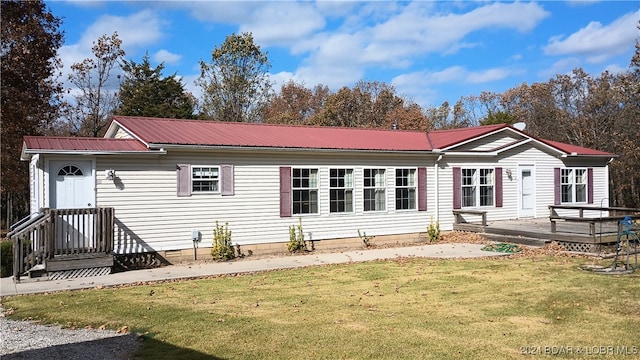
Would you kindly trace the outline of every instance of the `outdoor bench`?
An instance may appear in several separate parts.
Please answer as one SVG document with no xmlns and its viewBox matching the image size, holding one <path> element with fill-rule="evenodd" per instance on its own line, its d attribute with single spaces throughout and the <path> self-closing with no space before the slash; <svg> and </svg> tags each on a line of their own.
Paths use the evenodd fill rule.
<svg viewBox="0 0 640 360">
<path fill-rule="evenodd" d="M 465 220 L 463 215 L 470 215 L 481 216 L 482 226 L 487 226 L 487 211 L 477 210 L 462 210 L 456 209 L 458 210 L 453 210 L 453 214 L 455 215 L 455 224 L 459 224 L 466 223 L 468 222 Z"/>
</svg>

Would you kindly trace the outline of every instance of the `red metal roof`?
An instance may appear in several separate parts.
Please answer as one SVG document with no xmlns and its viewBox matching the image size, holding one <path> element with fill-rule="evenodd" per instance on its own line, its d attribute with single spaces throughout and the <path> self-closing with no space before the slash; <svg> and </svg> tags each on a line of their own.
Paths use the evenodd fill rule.
<svg viewBox="0 0 640 360">
<path fill-rule="evenodd" d="M 274 125 L 264 124 L 236 123 L 200 120 L 184 120 L 156 118 L 114 116 L 114 121 L 148 144 L 171 145 L 252 147 L 357 150 L 388 151 L 431 151 L 425 132 L 400 131 L 373 129 Z"/>
<path fill-rule="evenodd" d="M 133 139 L 92 138 L 76 137 L 54 137 L 32 136 L 24 136 L 24 144 L 26 150 L 43 150 L 66 151 L 118 152 L 127 152 L 150 151 L 144 144 L 137 140 Z"/>
<path fill-rule="evenodd" d="M 587 156 L 617 156 L 614 154 L 597 150 L 564 143 L 542 139 L 537 139 L 542 142 L 559 150 L 568 154 L 573 154 Z"/>
<path fill-rule="evenodd" d="M 213 121 L 115 116 L 113 121 L 141 140 L 133 139 L 62 137 L 54 137 L 28 136 L 24 138 L 24 149 L 28 152 L 51 151 L 120 152 L 148 152 L 147 143 L 159 146 L 178 145 L 197 146 L 261 147 L 282 148 L 352 150 L 387 151 L 431 151 L 435 149 L 444 149 L 506 128 L 538 141 L 569 155 L 596 156 L 617 156 L 610 153 L 529 136 L 521 131 L 505 124 L 434 131 L 427 133 L 412 131 L 348 128 L 296 126 L 220 122 Z"/>
<path fill-rule="evenodd" d="M 509 126 L 505 124 L 499 124 L 495 125 L 491 125 L 475 127 L 450 129 L 448 130 L 438 130 L 429 132 L 428 137 L 432 147 L 435 149 L 443 149 L 490 133 Z"/>
<path fill-rule="evenodd" d="M 432 131 L 427 134 L 432 147 L 435 149 L 444 149 L 491 133 L 503 129 L 507 128 L 528 137 L 541 142 L 564 153 L 586 156 L 607 156 L 612 157 L 617 155 L 614 154 L 592 149 L 544 139 L 529 135 L 507 124 L 497 124 L 466 128 L 459 128 L 447 130 Z"/>
</svg>

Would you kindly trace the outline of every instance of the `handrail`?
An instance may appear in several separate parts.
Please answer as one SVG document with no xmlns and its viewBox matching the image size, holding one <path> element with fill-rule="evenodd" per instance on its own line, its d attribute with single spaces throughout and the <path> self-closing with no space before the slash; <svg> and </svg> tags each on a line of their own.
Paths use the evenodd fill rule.
<svg viewBox="0 0 640 360">
<path fill-rule="evenodd" d="M 35 223 L 47 215 L 42 212 L 37 212 L 29 215 L 23 218 L 19 221 L 10 226 L 10 232 L 6 236 L 10 238 L 30 225 Z"/>
<path fill-rule="evenodd" d="M 14 281 L 19 281 L 21 275 L 36 269 L 46 271 L 47 261 L 55 261 L 55 257 L 83 256 L 90 254 L 112 254 L 114 239 L 114 208 L 54 209 L 43 208 L 41 215 L 27 221 L 11 232 L 10 237 L 13 241 Z"/>
<path fill-rule="evenodd" d="M 548 207 L 551 209 L 558 209 L 589 210 L 589 211 L 596 210 L 609 211 L 634 212 L 640 212 L 640 208 L 615 207 L 605 207 L 591 206 L 569 205 L 549 205 Z"/>
<path fill-rule="evenodd" d="M 640 208 L 613 207 L 582 206 L 578 205 L 549 205 L 548 207 L 550 211 L 550 217 L 561 217 L 556 212 L 557 209 L 564 210 L 579 210 L 579 217 L 584 217 L 584 211 L 600 211 L 601 215 L 603 211 L 619 213 L 620 211 L 624 215 L 633 214 L 640 215 Z M 598 218 L 593 216 L 589 218 Z M 608 218 L 604 217 L 600 216 L 600 218 Z"/>
</svg>

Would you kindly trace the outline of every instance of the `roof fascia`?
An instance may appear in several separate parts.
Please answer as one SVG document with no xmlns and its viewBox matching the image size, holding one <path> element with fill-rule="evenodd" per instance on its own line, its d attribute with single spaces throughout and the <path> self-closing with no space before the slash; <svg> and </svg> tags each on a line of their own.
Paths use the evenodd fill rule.
<svg viewBox="0 0 640 360">
<path fill-rule="evenodd" d="M 478 137 L 475 137 L 466 141 L 462 142 L 456 144 L 440 150 L 444 152 L 450 149 L 487 137 L 498 133 L 507 130 L 511 131 L 524 137 L 530 140 L 526 142 L 534 141 L 538 144 L 562 156 L 566 156 L 566 152 L 561 150 L 535 138 L 521 131 L 510 126 L 507 126 L 488 133 Z"/>
<path fill-rule="evenodd" d="M 513 143 L 503 147 L 499 147 L 493 150 L 487 151 L 449 151 L 438 149 L 437 148 L 437 152 L 441 152 L 447 155 L 462 156 L 496 156 L 503 152 L 520 146 L 534 141 L 532 138 L 527 137 L 526 139 L 513 142 Z"/>
<path fill-rule="evenodd" d="M 142 139 L 136 134 L 124 126 L 115 119 L 113 119 L 111 123 L 104 136 L 106 138 L 114 138 L 115 134 L 116 134 L 118 129 L 121 129 L 125 131 L 135 139 L 137 140 L 149 148 L 150 148 L 150 144 L 146 142 Z"/>
<path fill-rule="evenodd" d="M 578 154 L 574 152 L 575 153 L 566 154 L 566 153 L 560 157 L 565 158 L 608 158 L 612 160 L 619 157 L 620 156 L 615 154 L 611 155 L 599 155 L 591 154 L 593 155 L 585 154 Z"/>
<path fill-rule="evenodd" d="M 309 152 L 322 152 L 326 153 L 335 152 L 341 153 L 345 152 L 356 153 L 378 153 L 401 154 L 416 154 L 427 155 L 431 154 L 435 156 L 434 152 L 427 150 L 371 150 L 349 149 L 307 148 L 281 147 L 249 146 L 221 146 L 199 145 L 188 145 L 168 144 L 150 143 L 149 146 L 153 148 L 157 147 L 163 149 L 188 150 L 210 150 L 233 151 L 238 151 L 249 152 L 258 151 Z"/>
<path fill-rule="evenodd" d="M 478 152 L 468 151 L 452 152 L 454 151 L 447 151 L 442 153 L 447 156 L 463 156 L 484 157 L 492 157 L 497 156 L 499 155 L 499 151 Z"/>
<path fill-rule="evenodd" d="M 480 136 L 476 136 L 471 138 L 454 144 L 447 147 L 440 149 L 444 151 L 464 145 L 483 138 L 496 134 L 505 130 L 505 129 L 509 129 L 513 130 L 509 127 L 503 127 L 487 133 Z M 527 135 L 521 134 L 525 136 Z"/>
<path fill-rule="evenodd" d="M 22 151 L 21 160 L 26 162 L 30 157 L 30 155 L 40 154 L 57 155 L 152 155 L 150 156 L 164 155 L 167 153 L 164 149 L 144 151 L 106 151 L 84 150 L 35 150 L 25 149 Z"/>
</svg>

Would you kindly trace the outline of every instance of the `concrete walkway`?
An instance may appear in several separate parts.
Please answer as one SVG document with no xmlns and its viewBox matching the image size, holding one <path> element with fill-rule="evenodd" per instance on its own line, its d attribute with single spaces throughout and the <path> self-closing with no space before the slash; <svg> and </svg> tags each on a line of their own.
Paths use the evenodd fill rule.
<svg viewBox="0 0 640 360">
<path fill-rule="evenodd" d="M 0 296 L 39 293 L 112 286 L 142 282 L 194 278 L 216 275 L 244 273 L 322 265 L 358 262 L 405 257 L 440 258 L 468 258 L 507 255 L 501 253 L 489 252 L 480 250 L 485 245 L 460 243 L 448 243 L 446 244 L 422 245 L 418 246 L 346 251 L 331 253 L 312 253 L 305 255 L 287 255 L 280 257 L 274 257 L 254 259 L 244 259 L 227 262 L 202 262 L 167 266 L 158 268 L 123 272 L 101 276 L 59 280 L 41 280 L 25 278 L 22 282 L 15 284 L 12 277 L 0 279 Z"/>
</svg>

